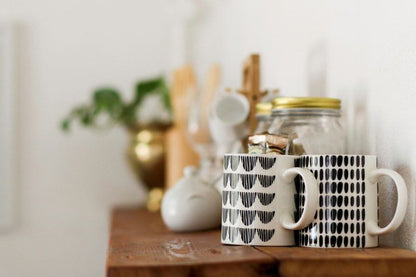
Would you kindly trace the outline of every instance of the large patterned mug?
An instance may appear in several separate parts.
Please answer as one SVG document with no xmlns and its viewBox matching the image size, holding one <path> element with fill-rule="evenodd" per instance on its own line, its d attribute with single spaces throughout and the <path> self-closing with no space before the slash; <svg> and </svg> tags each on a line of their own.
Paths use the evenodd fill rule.
<svg viewBox="0 0 416 277">
<path fill-rule="evenodd" d="M 377 161 L 376 156 L 366 155 L 305 155 L 296 160 L 296 166 L 310 170 L 315 176 L 319 183 L 319 207 L 314 220 L 311 224 L 298 232 L 298 245 L 308 247 L 337 248 L 362 248 L 378 246 L 378 236 L 393 231 L 399 227 L 404 218 L 407 205 L 407 190 L 404 180 L 397 172 L 387 169 L 377 169 Z M 384 227 L 378 227 L 378 193 L 377 178 L 384 175 L 391 177 L 396 185 L 398 200 L 395 215 L 389 224 Z M 298 194 L 297 200 L 298 212 L 302 214 L 306 195 L 304 181 L 300 179 L 296 183 Z"/>
<path fill-rule="evenodd" d="M 250 154 L 225 154 L 224 159 L 224 167 L 222 199 L 222 244 L 251 245 L 289 246 L 295 243 L 293 230 L 301 229 L 307 226 L 314 218 L 318 202 L 318 186 L 313 174 L 308 170 L 293 167 L 297 156 L 258 155 Z M 297 175 L 301 176 L 305 185 L 305 203 L 302 215 L 298 221 L 294 222 L 294 214 L 296 209 L 294 201 L 295 190 L 294 179 Z"/>
</svg>

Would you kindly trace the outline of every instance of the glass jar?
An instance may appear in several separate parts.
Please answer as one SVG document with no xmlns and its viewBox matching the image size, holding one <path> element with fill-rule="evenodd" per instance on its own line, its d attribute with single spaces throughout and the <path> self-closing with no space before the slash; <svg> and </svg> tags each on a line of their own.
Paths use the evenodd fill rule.
<svg viewBox="0 0 416 277">
<path fill-rule="evenodd" d="M 343 126 L 341 122 L 341 113 L 340 115 L 341 102 L 339 99 L 327 98 L 303 97 L 279 97 L 272 100 L 272 113 L 273 121 L 268 131 L 269 133 L 288 137 L 290 141 L 287 154 L 297 155 L 304 154 L 344 154 L 346 150 L 346 138 Z"/>
<path fill-rule="evenodd" d="M 262 102 L 256 104 L 256 112 L 257 126 L 253 134 L 262 134 L 267 132 L 272 122 L 272 115 L 271 117 L 272 111 L 272 104 L 269 102 Z"/>
</svg>

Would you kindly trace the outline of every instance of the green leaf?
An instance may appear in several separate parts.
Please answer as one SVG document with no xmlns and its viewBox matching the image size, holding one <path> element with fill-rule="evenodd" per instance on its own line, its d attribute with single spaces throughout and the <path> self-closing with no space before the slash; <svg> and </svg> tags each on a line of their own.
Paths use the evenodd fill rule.
<svg viewBox="0 0 416 277">
<path fill-rule="evenodd" d="M 168 88 L 164 83 L 162 90 L 163 88 L 162 96 L 162 100 L 165 107 L 169 112 L 172 112 L 172 108 L 171 104 L 170 93 Z"/>
<path fill-rule="evenodd" d="M 122 100 L 120 95 L 115 89 L 109 88 L 103 88 L 96 90 L 93 95 L 93 104 L 94 102 L 96 112 L 98 113 L 101 111 L 105 111 L 113 115 L 119 112 L 122 108 Z"/>
<path fill-rule="evenodd" d="M 81 121 L 83 125 L 87 126 L 92 125 L 93 119 L 93 118 L 90 113 L 84 113 L 81 117 Z"/>
<path fill-rule="evenodd" d="M 63 131 L 67 131 L 66 132 L 70 130 L 70 119 L 66 119 L 62 121 L 61 124 L 61 128 Z"/>
<path fill-rule="evenodd" d="M 162 77 L 160 77 L 156 78 L 147 80 L 141 81 L 136 85 L 136 92 L 140 94 L 140 93 L 144 93 L 153 91 L 162 85 L 163 85 L 164 82 Z"/>
<path fill-rule="evenodd" d="M 131 104 L 126 106 L 125 106 L 120 117 L 122 122 L 128 125 L 133 124 L 134 124 L 137 122 L 136 113 L 136 109 L 137 107 Z"/>
<path fill-rule="evenodd" d="M 156 93 L 161 86 L 163 86 L 164 82 L 164 81 L 163 77 L 159 77 L 157 78 L 141 81 L 136 85 L 135 98 L 133 102 L 134 107 L 135 106 L 139 106 L 147 95 L 154 93 Z"/>
</svg>

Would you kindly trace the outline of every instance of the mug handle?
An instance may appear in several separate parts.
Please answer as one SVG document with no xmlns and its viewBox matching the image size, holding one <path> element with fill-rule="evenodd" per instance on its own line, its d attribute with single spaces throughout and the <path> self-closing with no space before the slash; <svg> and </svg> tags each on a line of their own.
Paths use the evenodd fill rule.
<svg viewBox="0 0 416 277">
<path fill-rule="evenodd" d="M 310 224 L 314 219 L 315 214 L 318 207 L 318 183 L 313 174 L 308 170 L 300 168 L 289 168 L 282 174 L 283 180 L 287 182 L 291 185 L 293 185 L 292 181 L 298 174 L 303 178 L 305 186 L 305 204 L 303 212 L 299 220 L 295 223 L 291 215 L 286 214 L 282 216 L 280 222 L 283 227 L 290 230 L 299 230 L 304 228 Z"/>
<path fill-rule="evenodd" d="M 374 169 L 369 175 L 369 182 L 377 186 L 377 181 L 378 177 L 383 176 L 388 176 L 394 181 L 397 191 L 397 204 L 395 213 L 391 221 L 387 226 L 383 227 L 379 227 L 377 222 L 373 220 L 368 223 L 368 231 L 370 235 L 380 235 L 388 233 L 393 231 L 397 229 L 400 225 L 404 219 L 407 207 L 408 197 L 407 192 L 407 188 L 404 179 L 396 172 L 392 170 L 388 169 Z"/>
</svg>

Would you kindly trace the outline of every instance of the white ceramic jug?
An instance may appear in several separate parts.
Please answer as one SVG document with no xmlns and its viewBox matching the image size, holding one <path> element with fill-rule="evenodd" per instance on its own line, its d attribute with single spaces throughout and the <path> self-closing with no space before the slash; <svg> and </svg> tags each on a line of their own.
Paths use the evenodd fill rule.
<svg viewBox="0 0 416 277">
<path fill-rule="evenodd" d="M 186 167 L 184 170 L 184 177 L 174 186 L 166 192 L 162 201 L 162 205 L 161 209 L 162 217 L 165 223 L 171 231 L 179 232 L 196 231 L 214 228 L 220 226 L 221 222 L 221 196 L 215 186 L 204 182 L 198 177 L 198 171 L 193 167 Z"/>
</svg>

